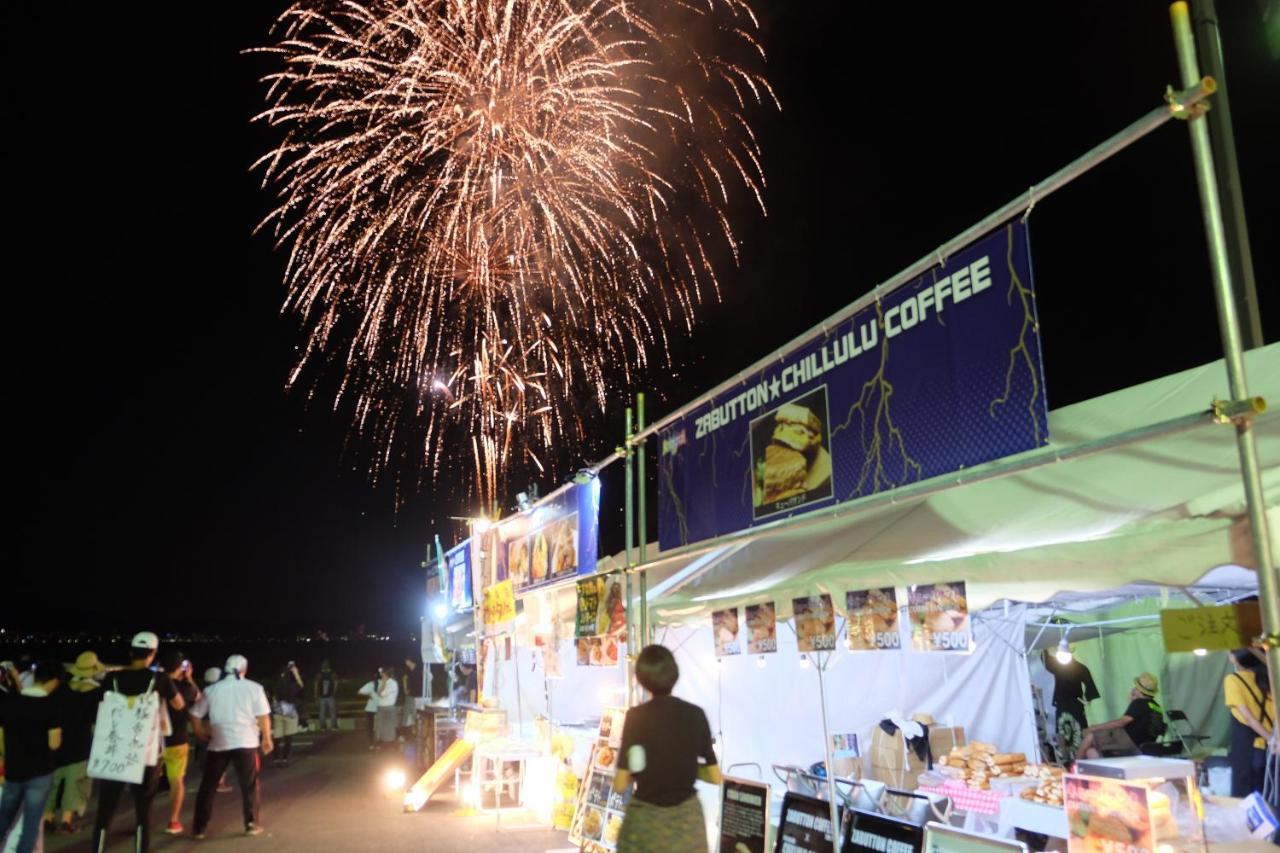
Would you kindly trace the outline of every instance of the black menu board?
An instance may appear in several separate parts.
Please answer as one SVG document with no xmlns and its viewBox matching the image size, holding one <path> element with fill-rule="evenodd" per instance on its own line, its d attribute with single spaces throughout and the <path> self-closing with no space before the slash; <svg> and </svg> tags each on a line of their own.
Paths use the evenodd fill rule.
<svg viewBox="0 0 1280 853">
<path fill-rule="evenodd" d="M 841 853 L 920 853 L 923 845 L 923 827 L 884 815 L 852 809 L 844 824 Z"/>
<path fill-rule="evenodd" d="M 722 787 L 719 852 L 724 853 L 766 853 L 770 803 L 769 786 L 763 783 L 725 776 Z"/>
<path fill-rule="evenodd" d="M 788 791 L 784 798 L 776 843 L 774 849 L 775 853 L 834 853 L 833 830 L 831 826 L 830 805 L 825 801 Z"/>
</svg>

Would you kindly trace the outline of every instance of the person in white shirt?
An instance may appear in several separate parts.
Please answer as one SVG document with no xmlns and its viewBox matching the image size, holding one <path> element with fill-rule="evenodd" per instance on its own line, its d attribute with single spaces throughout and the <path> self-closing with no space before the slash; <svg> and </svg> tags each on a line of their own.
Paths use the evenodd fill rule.
<svg viewBox="0 0 1280 853">
<path fill-rule="evenodd" d="M 399 694 L 399 686 L 395 676 L 394 668 L 388 667 L 382 671 L 383 676 L 377 690 L 378 706 L 375 723 L 376 735 L 380 745 L 393 744 L 397 739 L 398 716 L 397 702 Z"/>
<path fill-rule="evenodd" d="M 368 738 L 368 748 L 374 751 L 377 747 L 377 743 L 375 727 L 375 721 L 380 703 L 378 691 L 383 679 L 383 672 L 379 667 L 374 679 L 365 683 L 356 693 L 367 698 L 365 709 L 366 727 Z"/>
<path fill-rule="evenodd" d="M 214 796 L 219 780 L 230 763 L 235 767 L 242 796 L 246 835 L 260 835 L 263 831 L 259 818 L 260 799 L 259 782 L 260 761 L 259 752 L 268 756 L 274 748 L 271 729 L 271 708 L 262 685 L 246 678 L 247 659 L 240 655 L 232 655 L 226 662 L 222 680 L 206 689 L 190 712 L 198 737 L 210 741 L 197 800 L 193 830 L 196 838 L 203 838 L 212 814 Z"/>
</svg>

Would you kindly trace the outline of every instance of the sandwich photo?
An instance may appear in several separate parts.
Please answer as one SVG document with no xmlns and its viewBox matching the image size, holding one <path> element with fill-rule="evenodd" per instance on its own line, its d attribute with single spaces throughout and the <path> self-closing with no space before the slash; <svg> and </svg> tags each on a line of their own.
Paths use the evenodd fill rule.
<svg viewBox="0 0 1280 853">
<path fill-rule="evenodd" d="M 752 422 L 751 433 L 753 468 L 753 507 L 757 517 L 829 497 L 832 493 L 832 460 L 828 449 L 826 388 L 824 386 L 796 400 L 787 403 Z"/>
</svg>

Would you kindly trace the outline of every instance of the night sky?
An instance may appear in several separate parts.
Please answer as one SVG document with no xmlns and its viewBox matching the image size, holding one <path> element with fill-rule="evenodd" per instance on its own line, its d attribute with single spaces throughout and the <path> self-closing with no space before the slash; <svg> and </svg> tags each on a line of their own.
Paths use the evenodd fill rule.
<svg viewBox="0 0 1280 853">
<path fill-rule="evenodd" d="M 263 43 L 282 4 L 258 0 L 226 4 L 32 4 L 10 31 L 18 67 L 10 77 L 6 148 L 10 190 L 8 390 L 16 557 L 6 560 L 0 623 L 32 628 L 155 627 L 413 626 L 423 605 L 419 561 L 433 531 L 449 543 L 458 531 L 448 517 L 472 514 L 463 483 L 440 482 L 397 509 L 390 488 L 370 486 L 358 459 L 344 452 L 346 419 L 282 391 L 299 332 L 280 312 L 283 254 L 251 231 L 272 203 L 248 167 L 276 138 L 249 118 L 261 107 L 266 58 L 241 53 Z M 661 414 L 766 354 L 1154 107 L 1177 72 L 1165 2 L 1050 4 L 827 3 L 755 0 L 782 113 L 755 114 L 766 161 L 768 219 L 744 204 L 735 224 L 744 245 L 741 268 L 722 267 L 723 303 L 704 307 L 694 337 L 676 349 L 678 371 L 650 377 L 651 413 Z M 1187 131 L 1175 123 L 1038 206 L 1029 220 L 1050 405 L 1054 408 L 1214 359 L 1220 351 Z M 1267 53 L 1258 1 L 1219 0 L 1241 168 L 1268 341 L 1279 331 L 1280 136 L 1275 111 L 1280 64 Z M 555 459 L 559 476 L 604 455 L 620 442 L 623 399 L 598 421 L 595 444 Z M 605 544 L 618 542 L 620 495 L 605 479 Z"/>
</svg>

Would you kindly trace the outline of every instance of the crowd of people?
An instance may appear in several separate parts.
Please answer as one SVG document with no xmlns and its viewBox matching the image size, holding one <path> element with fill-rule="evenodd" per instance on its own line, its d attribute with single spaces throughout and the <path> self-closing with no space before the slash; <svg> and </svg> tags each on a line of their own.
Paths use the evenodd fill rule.
<svg viewBox="0 0 1280 853">
<path fill-rule="evenodd" d="M 199 766 L 192 836 L 202 838 L 211 821 L 216 793 L 232 791 L 226 777 L 234 774 L 241 794 L 245 835 L 261 835 L 259 780 L 264 757 L 278 767 L 290 764 L 296 734 L 306 730 L 337 730 L 338 676 L 327 660 L 309 686 L 296 662 L 290 661 L 276 676 L 259 682 L 248 678 L 249 660 L 237 653 L 196 677 L 190 660 L 177 648 L 161 649 L 158 635 L 145 630 L 131 637 L 128 665 L 107 667 L 93 650 L 80 653 L 73 663 L 21 661 L 0 663 L 0 843 L 21 820 L 17 851 L 31 853 L 41 829 L 56 834 L 91 833 L 93 851 L 105 850 L 105 838 L 122 800 L 128 797 L 134 808 L 134 851 L 149 849 L 153 802 L 166 784 L 170 795 L 164 831 L 177 836 L 186 832 L 181 820 L 190 763 Z M 154 702 L 155 752 L 142 757 L 142 776 L 139 782 L 119 781 L 91 771 L 91 756 L 116 749 L 105 741 L 98 716 L 108 693 L 120 694 L 129 706 L 144 699 Z M 405 677 L 398 681 L 392 668 L 381 669 L 372 691 L 383 719 L 377 730 L 380 742 L 396 741 L 395 730 L 403 722 L 395 699 L 402 693 L 412 697 L 414 664 L 406 660 Z M 314 727 L 307 722 L 307 699 L 314 699 L 317 716 Z M 96 796 L 91 824 L 85 819 Z"/>
</svg>

